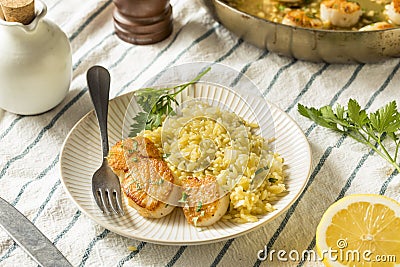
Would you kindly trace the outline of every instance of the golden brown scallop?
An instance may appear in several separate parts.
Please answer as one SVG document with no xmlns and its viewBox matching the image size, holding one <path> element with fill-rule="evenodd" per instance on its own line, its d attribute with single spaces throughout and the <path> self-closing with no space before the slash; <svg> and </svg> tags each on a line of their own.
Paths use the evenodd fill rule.
<svg viewBox="0 0 400 267">
<path fill-rule="evenodd" d="M 296 26 L 310 28 L 322 28 L 323 26 L 323 22 L 318 18 L 310 14 L 309 14 L 302 10 L 295 9 L 287 13 L 284 17 L 282 21 L 282 24 L 293 26 Z"/>
<path fill-rule="evenodd" d="M 121 181 L 121 187 L 128 202 L 129 206 L 135 208 L 141 216 L 149 218 L 160 218 L 172 212 L 174 206 L 166 204 L 166 202 L 172 190 L 172 186 L 174 179 L 172 172 L 160 156 L 160 153 L 152 141 L 144 137 L 137 137 L 133 138 L 129 138 L 119 142 L 111 148 L 109 155 L 107 159 L 114 172 L 118 175 Z"/>
<path fill-rule="evenodd" d="M 226 213 L 229 205 L 229 194 L 227 194 L 221 198 L 218 191 L 218 186 L 212 186 L 216 184 L 216 180 L 214 176 L 207 176 L 203 178 L 192 177 L 188 177 L 183 180 L 183 187 L 187 189 L 188 194 L 193 194 L 195 190 L 198 194 L 202 194 L 202 196 L 194 196 L 192 195 L 187 198 L 192 198 L 190 205 L 183 207 L 183 211 L 187 221 L 190 224 L 198 227 L 209 226 L 215 223 L 220 220 L 222 216 Z M 213 202 L 207 203 L 210 201 L 204 201 L 204 195 Z M 195 201 L 194 199 L 199 199 Z M 195 189 L 201 188 L 198 190 Z"/>
<path fill-rule="evenodd" d="M 117 175 L 122 179 L 124 178 L 124 174 L 128 172 L 129 168 L 126 160 L 127 156 L 133 158 L 135 157 L 140 158 L 161 158 L 159 150 L 155 146 L 153 142 L 149 138 L 138 136 L 133 138 L 128 138 L 124 140 L 119 141 L 113 146 L 111 148 L 107 159 L 110 166 Z"/>
<path fill-rule="evenodd" d="M 136 209 L 141 216 L 149 218 L 160 218 L 170 213 L 175 207 L 166 203 L 168 198 L 172 191 L 172 186 L 174 179 L 172 172 L 168 167 L 168 166 L 162 159 L 148 158 L 139 158 L 136 163 L 131 165 L 131 169 L 129 175 L 122 181 L 122 189 L 127 199 L 130 206 Z"/>
</svg>

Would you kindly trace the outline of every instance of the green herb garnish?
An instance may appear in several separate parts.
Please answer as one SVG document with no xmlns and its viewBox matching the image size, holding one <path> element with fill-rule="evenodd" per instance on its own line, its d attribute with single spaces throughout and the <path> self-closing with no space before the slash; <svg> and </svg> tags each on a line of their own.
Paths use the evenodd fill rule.
<svg viewBox="0 0 400 267">
<path fill-rule="evenodd" d="M 177 201 L 181 203 L 186 203 L 188 195 L 186 192 L 182 192 L 182 196 L 180 200 Z"/>
<path fill-rule="evenodd" d="M 163 160 L 164 159 L 168 158 L 171 154 L 172 153 L 164 153 L 162 156 Z"/>
<path fill-rule="evenodd" d="M 278 181 L 278 179 L 274 178 L 268 178 L 268 180 L 270 183 L 274 183 Z"/>
<path fill-rule="evenodd" d="M 138 113 L 135 117 L 134 122 L 131 126 L 129 137 L 134 137 L 144 129 L 148 130 L 152 130 L 160 126 L 166 115 L 173 114 L 173 110 L 172 106 L 174 102 L 177 106 L 179 104 L 176 99 L 176 96 L 189 86 L 200 80 L 211 68 L 209 67 L 192 80 L 192 81 L 169 88 L 147 88 L 141 89 L 135 92 L 137 102 L 144 111 Z"/>
<path fill-rule="evenodd" d="M 200 212 L 202 207 L 202 201 L 199 201 L 196 207 L 196 212 Z"/>
<path fill-rule="evenodd" d="M 399 150 L 400 142 L 398 137 L 398 133 L 400 129 L 400 114 L 397 108 L 396 101 L 392 101 L 383 107 L 379 108 L 376 112 L 368 114 L 365 109 L 362 109 L 356 100 L 350 99 L 346 108 L 338 104 L 335 109 L 329 106 L 325 106 L 319 109 L 306 107 L 300 104 L 298 106 L 298 110 L 300 114 L 312 120 L 319 125 L 347 135 L 359 142 L 368 146 L 400 172 L 400 168 L 397 159 Z M 382 141 L 389 139 L 394 145 L 394 152 L 390 153 L 388 147 L 390 146 Z"/>
<path fill-rule="evenodd" d="M 137 151 L 138 147 L 138 142 L 135 140 L 133 140 L 132 147 L 133 150 L 136 151 Z"/>
</svg>

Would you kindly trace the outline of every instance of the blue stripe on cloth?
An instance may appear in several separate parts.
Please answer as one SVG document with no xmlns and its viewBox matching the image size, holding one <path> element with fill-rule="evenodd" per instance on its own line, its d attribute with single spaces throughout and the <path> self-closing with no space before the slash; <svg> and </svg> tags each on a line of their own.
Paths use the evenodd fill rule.
<svg viewBox="0 0 400 267">
<path fill-rule="evenodd" d="M 138 248 L 134 251 L 133 251 L 128 255 L 124 258 L 118 262 L 117 267 L 121 267 L 127 262 L 137 255 L 144 247 L 146 244 L 146 242 L 142 242 L 136 247 Z"/>
<path fill-rule="evenodd" d="M 25 117 L 26 116 L 17 116 L 12 122 L 8 128 L 0 135 L 0 141 L 10 132 L 17 122 L 21 120 L 21 119 Z"/>
<path fill-rule="evenodd" d="M 388 186 L 393 179 L 395 177 L 399 174 L 397 170 L 398 169 L 395 169 L 383 184 L 380 190 L 379 194 L 384 195 L 386 193 Z"/>
<path fill-rule="evenodd" d="M 188 247 L 186 246 L 181 246 L 174 256 L 165 266 L 166 267 L 172 267 L 178 260 L 186 249 Z"/>
<path fill-rule="evenodd" d="M 276 74 L 274 76 L 266 90 L 263 93 L 264 98 L 270 91 L 275 84 L 278 79 L 283 72 L 287 69 L 289 68 L 297 62 L 296 58 L 295 60 L 294 58 L 292 61 L 280 68 Z"/>
<path fill-rule="evenodd" d="M 238 39 L 237 43 L 226 53 L 215 61 L 214 63 L 218 63 L 223 61 L 229 57 L 243 42 L 243 39 Z"/>
<path fill-rule="evenodd" d="M 85 251 L 81 261 L 79 265 L 79 267 L 81 267 L 85 266 L 86 262 L 88 259 L 91 253 L 92 249 L 96 244 L 99 241 L 105 238 L 110 232 L 108 229 L 105 229 L 103 232 L 98 235 L 93 239 L 92 240 L 89 244 L 89 245 Z"/>
<path fill-rule="evenodd" d="M 2 179 L 11 165 L 13 163 L 16 161 L 21 159 L 28 154 L 33 147 L 39 142 L 47 131 L 50 130 L 61 116 L 76 102 L 86 93 L 87 89 L 86 87 L 84 90 L 83 90 L 76 96 L 65 106 L 64 106 L 60 112 L 56 114 L 56 116 L 52 119 L 50 123 L 41 130 L 38 135 L 31 144 L 28 145 L 22 153 L 17 156 L 14 157 L 9 160 L 2 169 L 0 173 L 0 179 Z"/>
<path fill-rule="evenodd" d="M 206 39 L 213 33 L 214 33 L 217 28 L 220 27 L 220 24 L 219 24 L 210 29 L 205 33 L 201 36 L 194 40 L 191 44 L 178 54 L 176 58 L 167 65 L 163 70 L 163 71 L 158 74 L 158 75 L 153 79 L 158 80 L 159 76 L 161 76 L 164 71 L 171 66 L 178 60 L 191 48 L 202 41 Z M 135 81 L 133 80 L 124 85 L 118 93 L 119 94 L 121 93 L 129 86 Z M 152 81 L 152 85 L 154 82 L 156 81 Z"/>
<path fill-rule="evenodd" d="M 79 210 L 77 210 L 74 215 L 72 219 L 67 226 L 67 227 L 62 230 L 56 237 L 53 242 L 53 244 L 57 244 L 60 239 L 64 237 L 67 232 L 71 229 L 81 215 L 81 211 Z"/>
<path fill-rule="evenodd" d="M 285 111 L 287 113 L 289 113 L 293 107 L 297 104 L 302 97 L 308 90 L 311 86 L 317 77 L 321 75 L 330 65 L 331 64 L 324 64 L 322 68 L 311 76 L 311 77 L 306 85 L 300 93 L 292 103 Z"/>
<path fill-rule="evenodd" d="M 0 263 L 4 260 L 8 258 L 14 250 L 17 250 L 15 249 L 19 246 L 13 241 L 13 244 L 9 247 L 5 253 L 5 254 L 0 257 Z"/>
<path fill-rule="evenodd" d="M 59 161 L 59 154 L 58 154 L 51 164 L 47 167 L 34 179 L 25 183 L 21 188 L 19 192 L 16 197 L 11 204 L 11 205 L 15 206 L 19 201 L 22 195 L 25 191 L 25 190 L 32 182 L 41 180 L 42 178 L 46 176 L 46 175 L 50 170 L 54 168 Z"/>
<path fill-rule="evenodd" d="M 128 83 L 121 87 L 121 89 L 117 92 L 117 96 L 121 94 L 124 90 L 134 82 L 147 70 L 166 52 L 173 44 L 177 39 L 183 29 L 187 24 L 186 24 L 178 30 L 176 34 L 168 45 L 159 52 L 147 66 L 143 69 L 135 76 L 133 80 L 129 81 Z"/>
<path fill-rule="evenodd" d="M 233 52 L 237 50 L 239 46 L 243 43 L 243 39 L 238 39 L 238 40 L 234 46 L 230 49 L 223 55 L 211 63 L 204 67 L 203 68 L 203 69 L 199 71 L 198 75 L 204 71 L 209 67 L 211 67 L 216 64 L 221 62 L 233 54 Z M 160 78 L 163 73 L 167 70 L 168 66 L 167 67 L 163 69 L 160 73 L 157 74 L 156 79 L 151 83 L 153 84 L 159 78 Z"/>
<path fill-rule="evenodd" d="M 210 267 L 216 267 L 219 263 L 233 242 L 234 240 L 234 238 L 230 239 L 224 244 L 224 245 L 222 249 L 214 260 Z"/>
<path fill-rule="evenodd" d="M 314 247 L 316 242 L 316 239 L 315 234 L 312 240 L 307 249 L 307 251 L 309 251 Z M 306 259 L 301 259 L 298 265 L 296 266 L 298 267 L 303 266 L 305 262 Z M 314 259 L 309 259 L 312 260 Z"/>
<path fill-rule="evenodd" d="M 73 71 L 75 71 L 79 66 L 87 57 L 89 55 L 93 52 L 93 49 L 98 47 L 102 45 L 107 39 L 116 34 L 113 32 L 107 35 L 101 40 L 96 44 L 89 49 L 84 55 L 80 57 L 78 61 L 73 65 Z"/>
<path fill-rule="evenodd" d="M 85 20 L 85 21 L 69 38 L 70 42 L 72 42 L 87 26 L 103 11 L 113 2 L 110 0 L 106 1 L 101 7 Z"/>
<path fill-rule="evenodd" d="M 345 194 L 350 187 L 357 174 L 368 158 L 369 156 L 374 154 L 374 150 L 370 149 L 369 153 L 363 155 L 361 159 L 357 164 L 355 169 L 354 170 L 351 174 L 349 178 L 346 182 L 344 186 L 342 188 L 338 196 L 335 201 L 336 201 L 344 197 Z"/>
<path fill-rule="evenodd" d="M 220 27 L 221 27 L 221 24 L 218 23 L 210 29 L 203 35 L 196 39 L 192 43 L 177 55 L 175 59 L 170 62 L 166 67 L 153 78 L 149 84 L 154 84 L 162 75 L 166 70 L 174 64 L 187 52 L 195 45 L 200 42 L 207 38 L 212 34 Z"/>
<path fill-rule="evenodd" d="M 35 215 L 36 216 L 32 219 L 32 223 L 35 223 L 36 221 L 44 210 L 46 206 L 50 200 L 61 183 L 61 181 L 60 180 L 56 180 L 58 181 L 54 184 L 45 200 L 40 206 L 38 210 Z"/>
<path fill-rule="evenodd" d="M 392 80 L 395 74 L 396 74 L 400 67 L 400 61 L 394 68 L 393 70 L 388 77 L 384 82 L 380 88 L 376 91 L 374 93 L 370 99 L 367 103 L 365 107 L 368 108 L 372 105 L 372 103 L 375 99 L 388 85 Z"/>
<path fill-rule="evenodd" d="M 267 245 L 267 251 L 269 251 L 277 239 L 278 237 L 285 227 L 287 223 L 293 214 L 298 204 L 301 200 L 311 184 L 314 181 L 315 177 L 321 169 L 329 155 L 330 155 L 333 147 L 328 147 L 325 151 L 318 164 L 314 170 L 304 190 L 299 197 L 289 209 L 284 218 Z M 376 90 L 367 103 L 365 108 L 368 109 L 379 94 L 386 89 L 388 84 L 389 84 L 400 67 L 400 63 L 398 63 L 378 90 Z M 346 137 L 345 135 L 342 135 L 339 140 L 334 147 L 340 147 Z M 258 266 L 262 263 L 258 258 L 254 265 L 254 266 Z M 351 186 L 351 182 L 345 184 L 346 189 Z M 341 192 L 343 195 L 344 189 Z"/>
<path fill-rule="evenodd" d="M 366 64 L 359 64 L 348 81 L 347 82 L 334 96 L 328 105 L 333 106 L 336 101 L 337 101 L 339 97 L 354 81 L 358 75 L 365 65 Z M 313 123 L 307 130 L 305 133 L 306 136 L 310 136 L 309 135 L 317 125 L 316 123 Z"/>
<path fill-rule="evenodd" d="M 255 61 L 247 63 L 241 70 L 239 73 L 239 74 L 230 85 L 230 87 L 235 87 L 241 79 L 243 76 L 254 62 L 257 61 L 261 60 L 266 57 L 269 53 L 269 51 L 268 50 L 264 50 L 264 51 Z"/>
</svg>

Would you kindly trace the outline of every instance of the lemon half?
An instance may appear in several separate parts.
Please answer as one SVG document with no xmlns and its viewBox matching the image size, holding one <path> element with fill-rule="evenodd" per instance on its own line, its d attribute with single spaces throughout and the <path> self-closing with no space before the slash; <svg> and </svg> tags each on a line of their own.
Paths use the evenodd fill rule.
<svg viewBox="0 0 400 267">
<path fill-rule="evenodd" d="M 316 237 L 316 248 L 319 256 L 327 266 L 400 266 L 400 204 L 394 200 L 385 196 L 369 194 L 354 194 L 341 199 L 329 207 L 323 216 L 317 228 Z"/>
</svg>

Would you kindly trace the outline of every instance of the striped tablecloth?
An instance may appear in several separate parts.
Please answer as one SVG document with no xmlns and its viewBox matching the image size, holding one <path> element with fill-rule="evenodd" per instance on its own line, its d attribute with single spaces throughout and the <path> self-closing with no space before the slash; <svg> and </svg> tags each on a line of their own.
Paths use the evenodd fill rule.
<svg viewBox="0 0 400 267">
<path fill-rule="evenodd" d="M 368 149 L 350 139 L 321 128 L 299 115 L 296 109 L 297 103 L 316 106 L 338 103 L 346 104 L 351 96 L 372 111 L 389 101 L 400 97 L 400 60 L 394 59 L 378 64 L 341 65 L 317 64 L 294 60 L 258 49 L 242 41 L 228 31 L 208 14 L 200 0 L 184 1 L 172 0 L 174 19 L 174 31 L 168 39 L 155 45 L 137 46 L 122 42 L 114 33 L 112 19 L 113 1 L 45 0 L 49 10 L 46 17 L 57 23 L 67 33 L 73 49 L 73 79 L 68 96 L 59 106 L 47 113 L 37 116 L 18 116 L 4 111 L 0 111 L 0 195 L 26 215 L 52 241 L 74 266 L 256 266 L 260 265 L 279 266 L 314 266 L 322 264 L 315 262 L 266 262 L 257 260 L 257 252 L 263 248 L 301 251 L 314 248 L 316 227 L 324 211 L 336 200 L 351 193 L 372 193 L 383 194 L 399 200 L 400 181 L 394 169 Z M 192 61 L 206 61 L 217 62 L 231 66 L 251 78 L 267 97 L 296 120 L 305 133 L 312 147 L 313 157 L 311 177 L 305 190 L 289 210 L 264 227 L 241 237 L 208 245 L 192 246 L 161 246 L 122 237 L 101 227 L 81 213 L 68 197 L 61 186 L 59 165 L 61 145 L 75 123 L 91 109 L 91 103 L 87 91 L 85 75 L 88 68 L 97 63 L 109 69 L 113 78 L 111 88 L 112 97 L 138 88 L 156 73 L 170 66 Z M 0 230 L 0 266 L 37 266 L 4 232 Z M 129 246 L 137 246 L 136 252 L 128 250 Z"/>
</svg>

